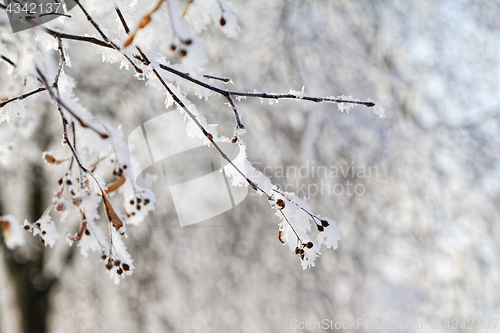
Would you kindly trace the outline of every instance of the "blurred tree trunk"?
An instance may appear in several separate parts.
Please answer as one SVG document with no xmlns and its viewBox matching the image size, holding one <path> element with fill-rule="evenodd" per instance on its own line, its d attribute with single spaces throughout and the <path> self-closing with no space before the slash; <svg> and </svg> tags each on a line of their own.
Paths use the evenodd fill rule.
<svg viewBox="0 0 500 333">
<path fill-rule="evenodd" d="M 45 252 L 43 247 L 39 246 L 32 251 L 29 258 L 17 251 L 8 249 L 2 239 L 1 243 L 3 248 L 4 259 L 10 276 L 15 289 L 14 291 L 20 312 L 22 323 L 21 322 L 22 331 L 28 333 L 39 333 L 46 332 L 47 317 L 49 309 L 49 294 L 56 279 L 46 277 L 43 273 L 44 259 Z M 42 167 L 37 164 L 32 164 L 29 169 L 31 174 L 30 181 L 31 195 L 30 195 L 28 215 L 31 221 L 35 221 L 43 214 L 47 200 L 45 200 L 43 190 L 45 182 Z M 0 205 L 0 215 L 3 215 L 4 209 Z"/>
</svg>

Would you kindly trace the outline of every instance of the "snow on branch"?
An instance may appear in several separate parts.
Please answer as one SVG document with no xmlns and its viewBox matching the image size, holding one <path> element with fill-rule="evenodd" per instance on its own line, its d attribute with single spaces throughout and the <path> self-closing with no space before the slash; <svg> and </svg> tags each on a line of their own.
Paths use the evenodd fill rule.
<svg viewBox="0 0 500 333">
<path fill-rule="evenodd" d="M 52 208 L 61 213 L 62 220 L 71 209 L 78 212 L 80 224 L 73 236 L 67 235 L 68 244 L 77 243 L 85 256 L 88 249 L 101 251 L 105 266 L 117 282 L 118 276 L 133 273 L 132 260 L 122 240 L 128 222 L 133 223 L 142 221 L 148 212 L 154 209 L 155 197 L 151 191 L 135 188 L 131 164 L 125 157 L 129 150 L 119 130 L 93 120 L 92 114 L 79 104 L 73 94 L 69 78 L 64 72 L 66 61 L 63 40 L 94 44 L 103 55 L 103 61 L 115 62 L 124 60 L 133 67 L 138 79 L 157 80 L 171 103 L 175 103 L 188 119 L 187 130 L 191 136 L 196 136 L 204 140 L 205 144 L 214 147 L 222 159 L 228 163 L 223 168 L 233 186 L 248 186 L 267 200 L 278 219 L 278 240 L 299 256 L 304 269 L 314 266 L 314 261 L 321 253 L 321 246 L 337 249 L 340 234 L 334 221 L 313 213 L 308 203 L 293 193 L 283 192 L 262 173 L 254 168 L 246 156 L 246 145 L 242 139 L 245 129 L 237 105 L 242 98 L 289 99 L 319 103 L 336 103 L 341 111 L 348 111 L 353 105 L 361 105 L 375 109 L 375 113 L 383 117 L 383 108 L 373 101 L 362 101 L 349 97 L 316 97 L 305 95 L 303 91 L 291 91 L 287 93 L 243 92 L 220 88 L 206 81 L 211 80 L 227 83 L 232 82 L 230 78 L 199 73 L 205 61 L 202 45 L 189 29 L 187 22 L 192 22 L 194 30 L 199 32 L 204 28 L 199 21 L 188 21 L 198 15 L 209 15 L 207 22 L 213 21 L 221 27 L 227 36 L 235 37 L 239 30 L 236 18 L 223 0 L 208 0 L 202 6 L 213 6 L 212 10 L 203 14 L 196 2 L 190 0 L 182 12 L 171 0 L 159 0 L 141 16 L 136 15 L 137 23 L 131 28 L 119 7 L 113 7 L 117 18 L 127 36 L 124 41 L 116 42 L 106 33 L 79 0 L 73 0 L 99 36 L 81 36 L 46 28 L 38 28 L 58 41 L 59 63 L 51 85 L 41 67 L 35 64 L 36 78 L 43 86 L 24 94 L 0 101 L 0 109 L 10 103 L 46 91 L 54 103 L 62 121 L 63 145 L 67 146 L 70 156 L 59 158 L 47 152 L 42 157 L 50 165 L 64 165 L 68 168 L 58 181 L 58 189 L 45 213 L 35 223 L 25 222 L 25 229 L 40 237 L 42 244 L 52 246 L 59 236 L 51 214 Z M 234 135 L 230 142 L 238 146 L 242 153 L 232 160 L 224 153 L 218 142 L 224 141 L 184 95 L 175 84 L 188 82 L 201 90 L 223 96 L 231 108 L 235 121 Z M 166 64 L 164 56 L 158 57 L 158 48 L 155 43 L 165 43 L 162 33 L 144 38 L 154 22 L 171 32 L 172 38 L 168 48 L 193 66 L 194 70 L 187 70 L 183 66 Z M 106 153 L 94 156 L 95 163 L 86 166 L 77 149 L 77 133 L 75 124 L 79 125 L 78 130 L 91 132 L 97 135 L 99 141 L 95 146 L 106 146 Z M 123 216 L 107 195 L 119 189 L 123 193 L 124 201 L 131 204 L 134 209 L 126 208 Z M 96 223 L 99 218 L 97 210 L 101 202 L 109 223 L 107 239 Z M 102 176 L 111 170 L 115 180 L 105 186 Z M 2 60 L 15 68 L 17 64 L 6 56 L 0 55 Z M 90 144 L 81 139 L 78 144 Z M 159 20 L 160 16 L 169 22 Z"/>
</svg>

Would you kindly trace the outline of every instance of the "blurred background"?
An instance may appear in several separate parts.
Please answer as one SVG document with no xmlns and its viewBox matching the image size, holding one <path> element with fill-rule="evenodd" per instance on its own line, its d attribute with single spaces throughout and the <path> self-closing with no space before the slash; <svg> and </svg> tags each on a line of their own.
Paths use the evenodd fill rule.
<svg viewBox="0 0 500 333">
<path fill-rule="evenodd" d="M 465 330 L 464 326 L 451 329 L 453 318 L 481 332 L 500 331 L 500 324 L 486 327 L 486 320 L 500 319 L 500 224 L 500 86 L 500 1 L 483 0 L 402 1 L 396 0 L 351 0 L 281 1 L 234 1 L 229 4 L 239 21 L 240 31 L 237 39 L 228 39 L 214 26 L 200 33 L 207 55 L 206 73 L 230 77 L 234 83 L 224 87 L 239 91 L 285 92 L 304 89 L 311 96 L 351 95 L 361 100 L 376 99 L 387 111 L 383 120 L 362 105 L 346 113 L 338 111 L 336 105 L 282 100 L 272 105 L 259 99 L 242 99 L 238 104 L 246 130 L 248 157 L 277 184 L 306 197 L 314 212 L 335 220 L 342 237 L 337 251 L 325 249 L 313 268 L 303 271 L 299 259 L 277 240 L 277 218 L 263 197 L 251 195 L 234 209 L 201 224 L 181 228 L 166 184 L 158 180 L 156 209 L 142 225 L 128 228 L 127 246 L 136 267 L 133 275 L 113 284 L 96 252 L 85 258 L 61 238 L 53 249 L 43 247 L 27 232 L 26 245 L 12 252 L 2 245 L 0 267 L 0 332 L 218 332 L 375 331 L 367 323 L 410 323 L 410 327 L 383 331 L 406 332 Z M 48 100 L 28 101 L 30 118 L 0 124 L 0 143 L 16 147 L 0 163 L 0 213 L 35 222 L 49 204 L 60 175 L 42 161 L 41 151 L 61 149 L 60 119 Z M 94 46 L 71 42 L 68 53 L 73 66 L 65 71 L 76 80 L 76 94 L 97 119 L 121 126 L 125 138 L 137 126 L 165 112 L 163 93 L 133 78 L 133 71 L 120 70 L 118 64 L 103 63 Z M 188 96 L 210 123 L 217 123 L 219 132 L 231 137 L 235 121 L 223 98 L 199 99 L 187 88 Z M 325 320 L 343 323 L 363 319 L 366 325 L 355 328 L 299 330 L 298 324 Z M 78 10 L 71 11 L 77 21 L 72 33 L 94 33 Z M 8 64 L 0 63 L 0 93 L 9 91 Z M 95 14 L 95 20 L 116 26 L 115 17 Z M 312 175 L 313 165 L 327 167 L 329 174 Z M 167 61 L 180 62 L 175 53 L 166 53 Z M 307 177 L 292 171 L 304 165 Z M 16 130 L 17 126 L 32 128 L 32 132 Z M 350 166 L 357 172 L 342 173 Z"/>
</svg>

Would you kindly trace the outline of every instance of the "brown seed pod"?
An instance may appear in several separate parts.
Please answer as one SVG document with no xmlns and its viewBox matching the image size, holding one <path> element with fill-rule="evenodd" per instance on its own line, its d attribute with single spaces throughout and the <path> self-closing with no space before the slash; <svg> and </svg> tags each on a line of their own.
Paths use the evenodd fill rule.
<svg viewBox="0 0 500 333">
<path fill-rule="evenodd" d="M 123 273 L 123 270 L 120 268 L 117 269 L 117 274 L 120 275 Z"/>
<path fill-rule="evenodd" d="M 135 204 L 134 200 L 130 200 L 130 204 L 133 205 Z"/>
<path fill-rule="evenodd" d="M 45 244 L 45 240 L 42 238 L 40 238 L 40 242 L 43 246 Z"/>
<path fill-rule="evenodd" d="M 239 129 L 245 129 L 245 126 L 243 124 L 239 124 Z"/>
<path fill-rule="evenodd" d="M 225 17 L 221 17 L 220 22 L 219 22 L 221 26 L 224 26 L 226 23 L 225 19 L 223 18 Z"/>
<path fill-rule="evenodd" d="M 36 228 L 40 228 L 41 226 L 42 225 L 38 222 L 36 222 L 35 225 Z"/>
<path fill-rule="evenodd" d="M 304 254 L 304 250 L 302 249 L 300 249 L 300 254 Z"/>
<path fill-rule="evenodd" d="M 67 185 L 72 185 L 72 182 L 68 179 L 66 182 Z"/>
<path fill-rule="evenodd" d="M 186 45 L 191 45 L 192 44 L 192 40 L 190 39 L 186 39 L 188 40 L 182 40 L 182 43 Z"/>
<path fill-rule="evenodd" d="M 101 257 L 102 260 L 104 260 L 108 257 L 104 254 L 102 254 Z"/>
<path fill-rule="evenodd" d="M 112 262 L 109 260 L 106 264 L 106 266 L 105 264 L 106 269 L 111 270 L 113 266 Z"/>
<path fill-rule="evenodd" d="M 123 169 L 127 169 L 127 165 L 123 165 L 122 168 Z"/>
<path fill-rule="evenodd" d="M 313 243 L 312 242 L 308 242 L 306 245 L 307 248 L 310 249 L 313 247 Z"/>
<path fill-rule="evenodd" d="M 40 234 L 45 235 L 46 233 L 46 231 L 42 231 L 42 233 Z"/>
<path fill-rule="evenodd" d="M 208 133 L 206 135 L 209 140 L 213 139 L 213 138 L 212 134 Z"/>
<path fill-rule="evenodd" d="M 87 229 L 85 229 L 85 235 L 89 236 L 90 235 L 90 231 Z"/>
<path fill-rule="evenodd" d="M 300 252 L 300 250 L 297 246 L 295 249 L 295 254 L 299 254 Z"/>
<path fill-rule="evenodd" d="M 25 225 L 24 228 L 25 230 L 29 230 L 30 228 L 30 226 L 29 225 Z"/>
<path fill-rule="evenodd" d="M 72 199 L 72 202 L 75 206 L 79 206 L 82 202 L 83 201 L 82 198 L 78 197 Z"/>
<path fill-rule="evenodd" d="M 175 51 L 177 48 L 175 44 L 171 44 L 170 47 L 171 51 Z"/>
<path fill-rule="evenodd" d="M 317 227 L 318 231 L 322 232 L 324 229 L 324 227 L 320 225 L 317 225 Z"/>
<path fill-rule="evenodd" d="M 130 268 L 129 265 L 124 263 L 122 266 L 123 270 L 125 271 L 129 271 Z"/>
<path fill-rule="evenodd" d="M 301 255 L 301 260 L 305 260 L 304 259 L 305 256 L 303 252 Z"/>
<path fill-rule="evenodd" d="M 145 205 L 146 205 L 151 201 L 149 199 L 145 199 L 144 204 Z"/>
<path fill-rule="evenodd" d="M 120 266 L 121 263 L 120 260 L 119 261 L 118 259 L 114 261 L 114 265 L 116 266 Z"/>
<path fill-rule="evenodd" d="M 139 206 L 138 204 L 136 207 L 137 210 L 140 210 L 141 208 L 140 204 Z"/>
<path fill-rule="evenodd" d="M 58 180 L 58 184 L 61 185 L 62 185 L 63 181 L 63 178 L 61 178 Z"/>
<path fill-rule="evenodd" d="M 233 144 L 237 142 L 238 140 L 236 136 L 234 136 L 231 141 L 232 144 L 233 142 Z"/>
<path fill-rule="evenodd" d="M 285 204 L 283 200 L 282 199 L 278 199 L 276 202 L 276 203 L 281 209 L 285 208 Z"/>
<path fill-rule="evenodd" d="M 142 200 L 140 199 L 142 198 L 137 198 L 137 203 L 140 204 Z"/>
<path fill-rule="evenodd" d="M 179 56 L 181 57 L 185 57 L 187 54 L 187 50 L 183 49 L 182 48 L 179 52 Z"/>
<path fill-rule="evenodd" d="M 321 220 L 322 226 L 324 227 L 328 227 L 329 225 L 329 223 L 325 220 Z"/>
<path fill-rule="evenodd" d="M 62 212 L 66 210 L 66 208 L 64 204 L 60 203 L 59 202 L 56 206 L 56 210 Z"/>
<path fill-rule="evenodd" d="M 278 240 L 283 244 L 285 244 L 281 237 L 282 235 L 282 226 L 280 226 L 278 232 Z"/>
</svg>

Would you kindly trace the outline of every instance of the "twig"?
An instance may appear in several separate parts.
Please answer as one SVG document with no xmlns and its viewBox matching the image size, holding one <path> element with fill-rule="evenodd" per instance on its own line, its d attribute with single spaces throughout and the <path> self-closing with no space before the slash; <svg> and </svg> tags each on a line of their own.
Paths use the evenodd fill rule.
<svg viewBox="0 0 500 333">
<path fill-rule="evenodd" d="M 58 32 L 44 27 L 44 31 L 53 36 L 53 37 L 67 39 L 88 42 L 97 45 L 109 48 L 113 48 L 113 46 L 109 44 L 94 37 L 82 36 L 75 35 Z"/>
<path fill-rule="evenodd" d="M 231 79 L 227 77 L 219 77 L 211 75 L 204 74 L 203 77 L 210 79 L 213 79 L 221 81 L 225 83 L 227 83 L 231 82 Z"/>
<path fill-rule="evenodd" d="M 0 55 L 0 58 L 10 64 L 11 66 L 16 67 L 15 63 L 11 60 L 3 55 Z"/>
<path fill-rule="evenodd" d="M 35 94 L 46 90 L 46 88 L 42 87 L 37 89 L 36 89 L 28 93 L 12 98 L 2 102 L 0 102 L 0 108 L 3 107 L 9 103 L 16 100 L 22 100 L 30 96 Z"/>
<path fill-rule="evenodd" d="M 105 42 L 109 43 L 112 47 L 113 48 L 121 53 L 129 62 L 134 68 L 137 73 L 143 73 L 143 72 L 125 53 L 121 52 L 120 47 L 107 37 L 101 29 L 81 4 L 79 0 L 74 0 L 75 2 L 79 7 L 85 15 L 87 19 L 94 27 L 98 32 L 104 40 Z"/>
<path fill-rule="evenodd" d="M 116 4 L 115 6 L 115 10 L 123 26 L 126 33 L 129 34 L 130 30 L 120 10 Z"/>
</svg>

